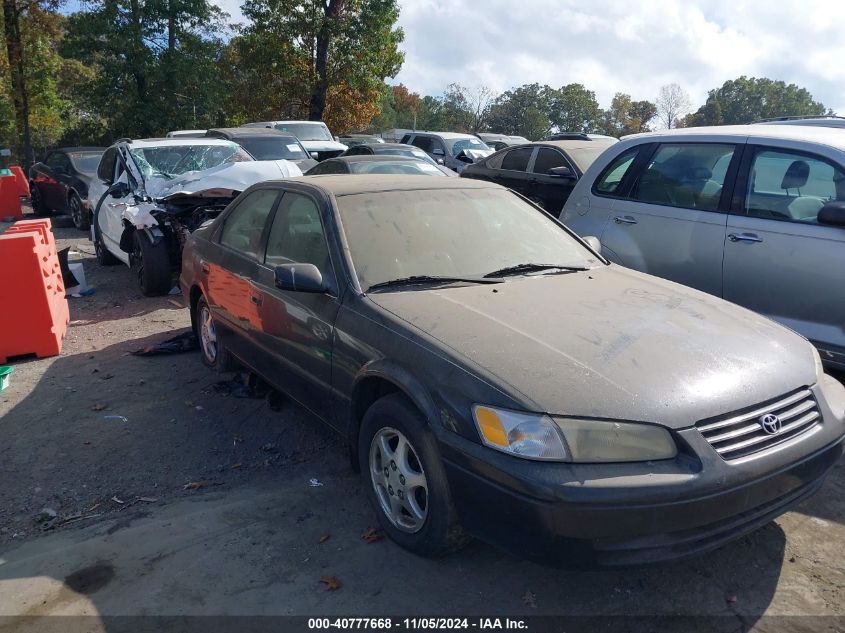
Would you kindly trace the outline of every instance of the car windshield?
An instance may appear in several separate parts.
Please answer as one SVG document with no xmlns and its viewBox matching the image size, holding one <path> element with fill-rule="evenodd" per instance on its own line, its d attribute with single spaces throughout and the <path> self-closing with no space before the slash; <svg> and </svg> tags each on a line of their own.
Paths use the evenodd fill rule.
<svg viewBox="0 0 845 633">
<path fill-rule="evenodd" d="M 598 144 L 595 146 L 576 148 L 567 150 L 568 155 L 576 164 L 583 174 L 587 169 L 609 146 L 605 144 Z"/>
<path fill-rule="evenodd" d="M 389 160 L 385 161 L 350 161 L 349 166 L 353 174 L 390 174 L 423 175 L 443 176 L 444 175 L 436 166 L 426 162 L 411 160 Z"/>
<path fill-rule="evenodd" d="M 489 152 L 492 152 L 491 148 L 478 138 L 472 137 L 470 138 L 444 139 L 447 144 L 452 155 L 457 156 L 462 150 L 485 150 Z"/>
<path fill-rule="evenodd" d="M 144 177 L 159 175 L 171 177 L 193 171 L 199 171 L 213 168 L 222 164 L 249 161 L 254 159 L 241 147 L 235 142 L 228 143 L 208 144 L 164 145 L 156 147 L 137 147 L 130 149 L 130 153 Z"/>
<path fill-rule="evenodd" d="M 427 153 L 419 149 L 389 148 L 379 148 L 374 150 L 376 154 L 385 155 L 392 155 L 413 157 L 424 161 L 433 165 L 437 164 Z"/>
<path fill-rule="evenodd" d="M 309 123 L 304 121 L 303 123 L 279 123 L 275 125 L 275 129 L 294 135 L 301 141 L 333 141 L 333 138 L 324 123 L 320 122 Z"/>
<path fill-rule="evenodd" d="M 548 216 L 505 189 L 453 189 L 449 188 L 375 192 L 337 196 L 337 203 L 352 260 L 359 280 L 363 288 L 393 280 L 417 276 L 479 277 L 512 266 L 531 263 L 572 267 L 593 267 L 601 264 L 594 256 Z"/>
<path fill-rule="evenodd" d="M 88 173 L 92 173 L 96 172 L 98 166 L 103 152 L 99 151 L 95 152 L 70 152 L 67 154 L 75 168 L 81 172 Z"/>
<path fill-rule="evenodd" d="M 265 137 L 244 138 L 238 139 L 238 143 L 244 147 L 256 160 L 301 160 L 309 158 L 307 153 L 295 139 L 280 137 L 269 136 Z"/>
</svg>

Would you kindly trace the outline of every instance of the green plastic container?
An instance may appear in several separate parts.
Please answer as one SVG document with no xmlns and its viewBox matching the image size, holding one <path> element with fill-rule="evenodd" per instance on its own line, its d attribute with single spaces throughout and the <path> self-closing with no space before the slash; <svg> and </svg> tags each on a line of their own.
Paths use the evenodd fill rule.
<svg viewBox="0 0 845 633">
<path fill-rule="evenodd" d="M 10 377 L 14 369 L 12 366 L 0 366 L 0 393 L 4 390 L 9 386 L 10 382 Z"/>
</svg>

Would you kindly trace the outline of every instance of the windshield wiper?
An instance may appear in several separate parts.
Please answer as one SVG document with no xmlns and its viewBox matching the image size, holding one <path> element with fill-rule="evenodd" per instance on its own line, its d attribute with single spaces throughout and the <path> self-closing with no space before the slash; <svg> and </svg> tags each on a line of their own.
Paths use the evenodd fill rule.
<svg viewBox="0 0 845 633">
<path fill-rule="evenodd" d="M 524 274 L 532 272 L 545 271 L 574 272 L 579 272 L 589 270 L 589 268 L 582 266 L 571 266 L 551 264 L 523 263 L 503 268 L 486 274 L 485 273 L 484 278 L 504 277 L 504 276 Z"/>
<path fill-rule="evenodd" d="M 407 285 L 424 284 L 434 284 L 457 283 L 463 282 L 468 283 L 481 284 L 502 283 L 501 280 L 473 277 L 460 277 L 442 276 L 420 275 L 414 275 L 409 277 L 399 278 L 377 283 L 369 286 L 368 291 L 377 289 Z"/>
</svg>

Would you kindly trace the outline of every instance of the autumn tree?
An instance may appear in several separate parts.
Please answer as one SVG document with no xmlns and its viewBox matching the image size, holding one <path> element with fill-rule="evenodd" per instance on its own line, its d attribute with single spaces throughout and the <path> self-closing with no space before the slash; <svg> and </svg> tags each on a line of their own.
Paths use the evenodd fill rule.
<svg viewBox="0 0 845 633">
<path fill-rule="evenodd" d="M 655 104 L 658 122 L 663 128 L 670 129 L 677 127 L 679 123 L 690 112 L 691 102 L 688 94 L 678 83 L 671 83 L 660 87 Z"/>
<path fill-rule="evenodd" d="M 630 95 L 623 93 L 615 93 L 610 106 L 604 113 L 604 133 L 616 137 L 649 131 L 649 122 L 656 116 L 656 106 L 647 100 L 633 101 Z"/>
</svg>

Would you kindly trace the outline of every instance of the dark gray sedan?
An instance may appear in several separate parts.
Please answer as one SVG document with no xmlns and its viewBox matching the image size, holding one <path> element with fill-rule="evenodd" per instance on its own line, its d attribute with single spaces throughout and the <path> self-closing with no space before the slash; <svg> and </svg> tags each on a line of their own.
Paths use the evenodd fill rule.
<svg viewBox="0 0 845 633">
<path fill-rule="evenodd" d="M 806 340 L 774 322 L 704 293 L 611 264 L 554 219 L 499 185 L 462 179 L 385 176 L 321 176 L 260 183 L 249 188 L 213 222 L 191 234 L 185 247 L 181 280 L 207 365 L 223 371 L 236 362 L 251 368 L 347 438 L 368 495 L 387 534 L 402 546 L 421 555 L 437 555 L 458 546 L 467 533 L 526 556 L 552 563 L 614 565 L 669 560 L 710 550 L 761 526 L 815 492 L 841 454 L 845 420 L 845 388 L 823 372 L 817 352 Z"/>
</svg>

